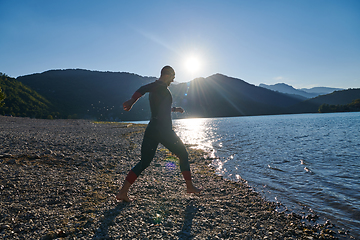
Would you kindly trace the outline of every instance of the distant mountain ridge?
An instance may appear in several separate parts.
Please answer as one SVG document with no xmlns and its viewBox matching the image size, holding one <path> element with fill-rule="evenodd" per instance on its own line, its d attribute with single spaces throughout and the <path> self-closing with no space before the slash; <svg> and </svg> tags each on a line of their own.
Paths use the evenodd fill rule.
<svg viewBox="0 0 360 240">
<path fill-rule="evenodd" d="M 316 87 L 308 89 L 307 88 L 297 89 L 291 86 L 284 83 L 279 83 L 272 85 L 260 84 L 259 87 L 261 87 L 276 91 L 283 93 L 297 95 L 307 98 L 307 99 L 317 97 L 317 96 L 331 93 L 335 91 L 344 90 L 344 89 L 337 88 L 323 87 Z"/>
<path fill-rule="evenodd" d="M 189 116 L 194 117 L 198 116 L 209 117 L 242 116 L 247 115 L 254 115 L 277 114 L 286 113 L 286 108 L 292 105 L 300 102 L 299 100 L 281 93 L 274 92 L 248 83 L 240 79 L 233 78 L 220 74 L 215 74 L 206 78 L 201 78 L 195 79 L 189 83 L 184 83 L 173 86 L 170 88 L 173 93 L 175 103 L 178 103 L 186 108 Z"/>
<path fill-rule="evenodd" d="M 137 74 L 122 72 L 103 72 L 78 69 L 69 69 L 65 70 L 54 70 L 18 77 L 15 81 L 21 82 L 25 86 L 33 91 L 47 101 L 50 108 L 47 112 L 56 113 L 56 118 L 78 118 L 115 121 L 150 120 L 150 112 L 148 98 L 148 94 L 140 98 L 131 111 L 127 112 L 122 109 L 122 103 L 130 98 L 135 91 L 142 85 L 155 81 L 156 77 L 143 77 Z M 344 90 L 321 96 L 304 101 L 304 97 L 292 94 L 286 94 L 250 84 L 241 79 L 233 78 L 220 74 L 215 74 L 205 78 L 198 78 L 186 83 L 173 84 L 169 87 L 173 96 L 173 105 L 185 108 L 185 114 L 174 113 L 173 118 L 196 117 L 223 117 L 280 114 L 303 113 L 316 113 L 321 104 L 349 104 L 354 100 L 360 98 L 360 89 Z M 16 116 L 24 116 L 17 113 Z"/>
<path fill-rule="evenodd" d="M 337 91 L 345 90 L 346 89 L 338 88 L 322 87 L 314 87 L 312 88 L 301 88 L 300 90 L 310 93 L 315 93 L 321 95 L 332 93 L 332 92 Z"/>
</svg>

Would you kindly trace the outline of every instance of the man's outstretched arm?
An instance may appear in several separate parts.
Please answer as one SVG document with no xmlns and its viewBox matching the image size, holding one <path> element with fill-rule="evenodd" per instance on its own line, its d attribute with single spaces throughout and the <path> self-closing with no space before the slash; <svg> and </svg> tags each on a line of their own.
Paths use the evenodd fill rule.
<svg viewBox="0 0 360 240">
<path fill-rule="evenodd" d="M 153 91 L 151 90 L 155 88 L 153 87 L 157 87 L 157 86 L 156 82 L 152 82 L 154 83 L 150 83 L 141 87 L 137 90 L 136 91 L 129 100 L 123 103 L 123 107 L 125 111 L 130 111 L 130 110 L 137 100 L 141 97 L 147 92 Z"/>
<path fill-rule="evenodd" d="M 126 111 L 130 111 L 130 110 L 134 104 L 137 100 L 136 100 L 132 98 L 123 103 L 123 109 Z"/>
<path fill-rule="evenodd" d="M 142 94 L 137 91 L 136 91 L 131 98 L 132 99 L 130 99 L 123 103 L 123 109 L 126 111 L 130 111 L 130 110 L 135 103 L 142 95 Z"/>
</svg>

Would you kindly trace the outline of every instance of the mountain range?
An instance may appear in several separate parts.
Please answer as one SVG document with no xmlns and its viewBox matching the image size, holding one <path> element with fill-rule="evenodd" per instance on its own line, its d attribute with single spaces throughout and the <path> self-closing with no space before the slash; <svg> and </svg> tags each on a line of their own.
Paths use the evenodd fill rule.
<svg viewBox="0 0 360 240">
<path fill-rule="evenodd" d="M 259 87 L 261 87 L 287 94 L 294 95 L 294 97 L 298 97 L 299 99 L 303 99 L 303 100 L 316 97 L 320 95 L 330 94 L 331 93 L 335 91 L 340 91 L 345 89 L 338 88 L 322 87 L 316 87 L 308 89 L 308 88 L 295 89 L 295 88 L 291 86 L 284 83 L 278 83 L 273 85 L 260 84 Z"/>
<path fill-rule="evenodd" d="M 122 103 L 130 98 L 135 91 L 142 85 L 155 81 L 156 77 L 144 77 L 136 74 L 123 72 L 103 72 L 78 69 L 69 69 L 65 70 L 53 70 L 19 77 L 11 80 L 19 83 L 37 93 L 47 104 L 46 106 L 50 108 L 47 113 L 43 113 L 41 117 L 56 118 L 78 118 L 119 121 L 147 120 L 151 117 L 147 95 L 140 98 L 131 111 L 127 112 L 122 109 Z M 337 91 L 328 94 L 306 99 L 298 94 L 285 93 L 250 84 L 241 79 L 233 78 L 220 74 L 215 74 L 205 78 L 198 78 L 186 83 L 173 84 L 169 87 L 173 96 L 173 106 L 182 106 L 185 110 L 184 114 L 174 113 L 174 118 L 193 117 L 224 117 L 258 115 L 304 113 L 316 113 L 321 104 L 347 104 L 360 97 L 360 89 L 352 89 Z M 0 85 L 7 97 L 10 90 L 0 80 Z M 5 98 L 5 106 L 0 109 L 0 114 L 11 114 L 3 109 L 8 104 Z M 23 116 L 27 113 L 16 114 L 13 110 L 12 115 Z M 26 114 L 30 117 L 39 117 L 32 115 Z"/>
</svg>

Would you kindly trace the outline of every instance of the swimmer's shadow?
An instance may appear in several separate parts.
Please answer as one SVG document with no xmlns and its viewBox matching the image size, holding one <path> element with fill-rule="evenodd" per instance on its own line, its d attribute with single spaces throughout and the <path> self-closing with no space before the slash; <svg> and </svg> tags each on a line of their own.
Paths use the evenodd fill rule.
<svg viewBox="0 0 360 240">
<path fill-rule="evenodd" d="M 94 236 L 92 239 L 111 239 L 108 235 L 109 233 L 109 227 L 115 224 L 115 220 L 117 216 L 119 216 L 122 211 L 127 207 L 129 206 L 129 203 L 123 202 L 116 204 L 116 207 L 108 210 L 104 213 L 104 217 L 101 220 L 100 226 L 99 227 L 96 231 Z"/>
<path fill-rule="evenodd" d="M 185 210 L 185 214 L 183 226 L 181 230 L 178 234 L 179 239 L 193 239 L 195 236 L 191 234 L 192 223 L 195 216 L 198 211 L 198 207 L 194 206 L 194 205 L 191 201 L 187 206 Z"/>
</svg>

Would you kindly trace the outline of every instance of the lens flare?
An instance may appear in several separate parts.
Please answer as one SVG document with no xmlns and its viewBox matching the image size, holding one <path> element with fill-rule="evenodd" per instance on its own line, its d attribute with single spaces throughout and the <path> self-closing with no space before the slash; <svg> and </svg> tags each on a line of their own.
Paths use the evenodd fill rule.
<svg viewBox="0 0 360 240">
<path fill-rule="evenodd" d="M 199 58 L 195 56 L 192 56 L 188 57 L 185 61 L 185 66 L 188 72 L 189 71 L 191 73 L 195 73 L 199 71 L 201 67 L 201 62 Z"/>
<path fill-rule="evenodd" d="M 176 170 L 176 163 L 172 161 L 168 161 L 165 165 L 165 166 L 167 170 L 167 171 L 172 172 Z"/>
</svg>

